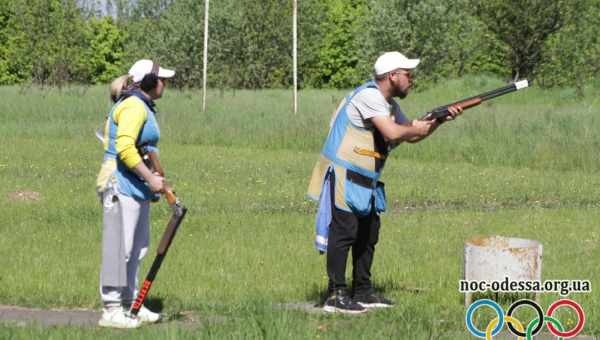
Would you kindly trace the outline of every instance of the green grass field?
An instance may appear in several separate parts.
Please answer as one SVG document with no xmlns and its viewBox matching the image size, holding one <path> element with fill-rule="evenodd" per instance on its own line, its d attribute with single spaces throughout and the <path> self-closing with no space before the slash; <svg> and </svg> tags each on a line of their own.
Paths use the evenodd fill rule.
<svg viewBox="0 0 600 340">
<path fill-rule="evenodd" d="M 498 235 L 537 239 L 544 245 L 543 279 L 589 279 L 594 287 L 598 274 L 595 261 L 600 258 L 600 209 L 600 140 L 595 133 L 600 127 L 594 88 L 581 100 L 569 89 L 543 91 L 533 87 L 470 110 L 458 120 L 440 128 L 431 138 L 417 145 L 402 145 L 395 150 L 383 174 L 390 208 L 384 215 L 373 271 L 375 285 L 398 304 L 395 308 L 356 317 L 335 316 L 275 308 L 277 303 L 316 302 L 327 285 L 323 258 L 313 249 L 315 205 L 304 198 L 307 181 L 327 131 L 330 115 L 346 91 L 306 90 L 300 92 L 300 111 L 295 116 L 291 111 L 291 91 L 276 90 L 208 92 L 208 112 L 201 112 L 201 92 L 171 90 L 158 102 L 162 135 L 160 160 L 189 212 L 150 293 L 152 303 L 169 315 L 194 310 L 202 319 L 199 328 L 170 323 L 125 332 L 94 328 L 21 326 L 9 323 L 0 325 L 0 338 L 41 338 L 66 339 L 127 337 L 141 338 L 327 338 L 472 339 L 465 330 L 463 301 L 457 285 L 462 276 L 464 240 L 476 236 Z M 100 206 L 93 189 L 103 152 L 94 134 L 110 107 L 105 87 L 42 90 L 0 87 L 0 142 L 3 147 L 0 156 L 0 303 L 49 308 L 100 308 L 98 288 L 101 230 Z M 417 117 L 429 108 L 502 85 L 498 80 L 478 77 L 449 82 L 409 97 L 400 103 L 409 117 Z M 582 304 L 588 318 L 583 334 L 600 335 L 600 292 L 569 296 Z M 170 212 L 162 201 L 152 207 L 152 245 L 141 272 L 145 275 Z M 13 192 L 39 192 L 39 199 L 20 200 Z M 543 309 L 558 298 L 556 294 L 542 295 Z M 564 320 L 572 319 L 574 313 L 563 313 Z"/>
</svg>

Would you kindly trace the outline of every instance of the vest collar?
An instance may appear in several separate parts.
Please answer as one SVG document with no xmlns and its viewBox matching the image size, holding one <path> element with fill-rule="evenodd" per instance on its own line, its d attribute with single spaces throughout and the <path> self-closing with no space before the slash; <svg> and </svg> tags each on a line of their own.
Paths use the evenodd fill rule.
<svg viewBox="0 0 600 340">
<path fill-rule="evenodd" d="M 123 93 L 120 99 L 121 100 L 123 100 L 131 96 L 134 96 L 138 98 L 144 102 L 152 111 L 155 111 L 155 107 L 156 105 L 154 101 L 146 96 L 138 89 L 133 89 Z"/>
</svg>

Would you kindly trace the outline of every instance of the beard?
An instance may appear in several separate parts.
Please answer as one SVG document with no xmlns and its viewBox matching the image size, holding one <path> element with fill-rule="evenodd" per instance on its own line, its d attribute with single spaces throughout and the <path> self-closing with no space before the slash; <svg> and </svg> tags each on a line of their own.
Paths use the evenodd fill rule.
<svg viewBox="0 0 600 340">
<path fill-rule="evenodd" d="M 391 81 L 392 89 L 392 93 L 393 97 L 397 97 L 401 99 L 404 99 L 408 94 L 408 90 L 410 86 L 411 85 L 407 85 L 404 89 L 401 82 L 398 82 L 393 80 Z"/>
<path fill-rule="evenodd" d="M 398 87 L 396 87 L 395 86 L 393 95 L 398 98 L 403 99 L 408 95 L 408 89 L 404 90 Z"/>
</svg>

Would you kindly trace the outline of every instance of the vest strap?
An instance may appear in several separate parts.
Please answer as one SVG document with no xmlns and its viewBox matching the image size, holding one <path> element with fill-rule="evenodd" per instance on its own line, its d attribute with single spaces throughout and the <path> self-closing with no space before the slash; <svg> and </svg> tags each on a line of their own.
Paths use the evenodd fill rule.
<svg viewBox="0 0 600 340">
<path fill-rule="evenodd" d="M 374 188 L 377 181 L 370 178 L 362 175 L 347 168 L 346 173 L 346 178 L 353 183 L 354 183 L 366 188 Z"/>
</svg>

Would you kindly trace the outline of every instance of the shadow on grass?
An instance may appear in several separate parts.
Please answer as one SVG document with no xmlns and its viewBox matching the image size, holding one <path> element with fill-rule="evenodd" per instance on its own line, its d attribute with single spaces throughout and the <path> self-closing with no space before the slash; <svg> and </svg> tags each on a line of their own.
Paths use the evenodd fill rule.
<svg viewBox="0 0 600 340">
<path fill-rule="evenodd" d="M 161 298 L 146 298 L 143 305 L 152 311 L 157 313 L 161 313 L 162 312 L 164 308 L 163 299 Z"/>
<path fill-rule="evenodd" d="M 326 286 L 324 286 L 316 284 L 312 284 L 312 285 L 306 294 L 305 299 L 310 303 L 314 303 L 314 307 L 321 307 L 325 304 L 324 303 L 328 296 L 328 290 Z"/>
<path fill-rule="evenodd" d="M 144 305 L 149 309 L 154 312 L 162 314 L 162 322 L 171 322 L 171 321 L 187 323 L 198 323 L 199 321 L 195 313 L 188 311 L 178 311 L 166 314 L 164 311 L 164 303 L 162 298 L 158 298 L 148 298 L 144 301 Z"/>
<path fill-rule="evenodd" d="M 408 293 L 415 294 L 427 293 L 431 289 L 424 287 L 412 286 L 408 285 L 401 281 L 390 279 L 392 278 L 388 278 L 382 281 L 375 281 L 374 286 L 375 291 L 381 294 L 388 294 L 394 292 Z"/>
<path fill-rule="evenodd" d="M 426 292 L 430 289 L 427 288 L 413 287 L 406 285 L 401 282 L 390 279 L 382 281 L 376 281 L 373 285 L 374 291 L 379 294 L 386 295 L 395 292 L 401 292 L 414 294 L 418 294 Z M 322 307 L 329 295 L 329 292 L 327 286 L 313 284 L 306 294 L 307 301 L 315 303 L 314 307 Z M 351 286 L 350 284 L 350 293 L 352 293 Z"/>
</svg>

